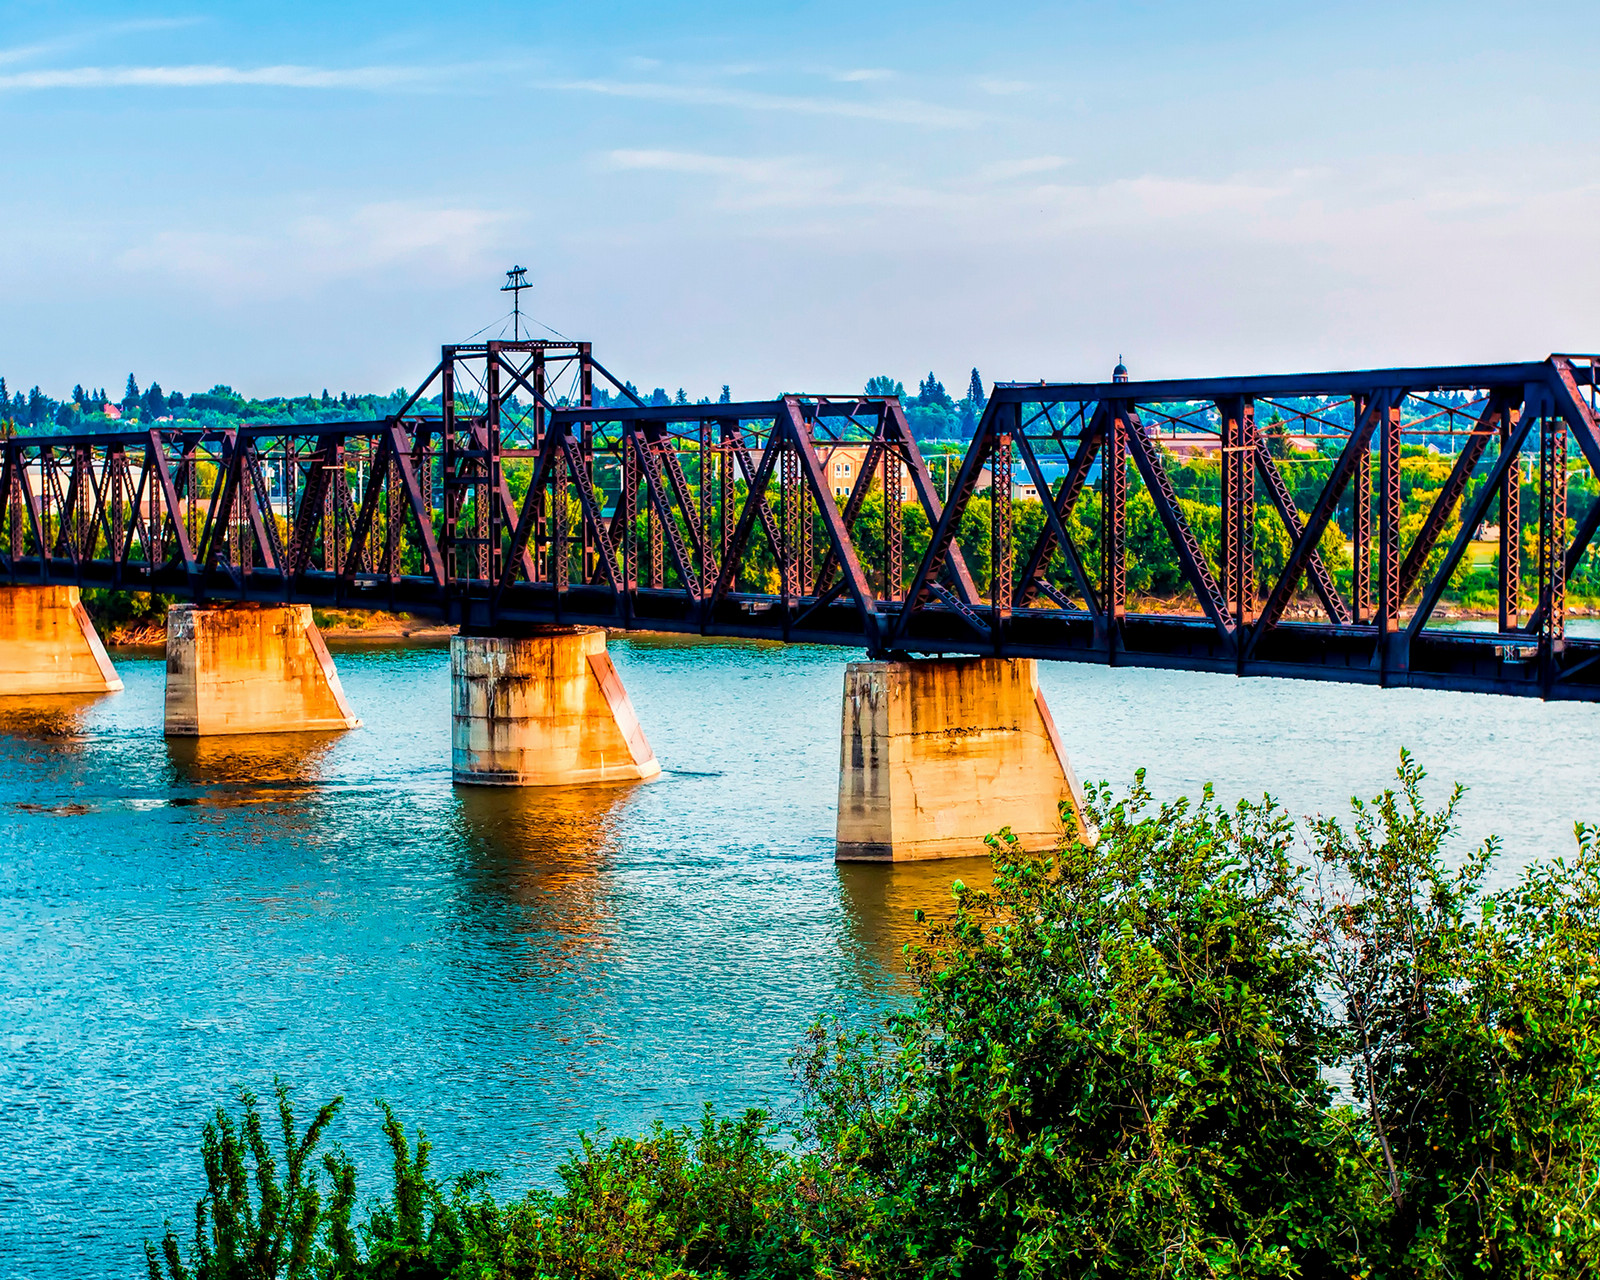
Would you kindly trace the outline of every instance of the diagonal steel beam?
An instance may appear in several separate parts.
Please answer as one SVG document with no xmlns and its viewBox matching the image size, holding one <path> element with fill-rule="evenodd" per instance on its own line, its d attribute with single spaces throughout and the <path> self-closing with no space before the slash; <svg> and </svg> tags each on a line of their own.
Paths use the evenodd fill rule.
<svg viewBox="0 0 1600 1280">
<path fill-rule="evenodd" d="M 1486 450 L 1489 439 L 1497 433 L 1499 419 L 1504 410 L 1503 399 L 1491 395 L 1434 502 L 1400 569 L 1399 596 L 1402 602 L 1409 596 L 1431 551 L 1460 500 L 1475 468 Z"/>
<path fill-rule="evenodd" d="M 1216 580 L 1195 537 L 1183 516 L 1169 478 L 1160 459 L 1154 456 L 1139 420 L 1119 405 L 1112 411 L 1123 419 L 1128 446 L 1167 533 L 1177 552 L 1180 564 L 1206 614 L 1223 637 L 1232 640 L 1236 629 Z"/>
<path fill-rule="evenodd" d="M 1490 505 L 1498 498 L 1500 486 L 1515 462 L 1534 423 L 1540 416 L 1534 405 L 1526 408 L 1511 431 L 1509 439 L 1463 518 L 1458 532 L 1441 565 L 1426 585 L 1419 605 L 1406 630 L 1407 643 L 1413 641 L 1427 623 L 1468 545 L 1477 526 L 1483 519 Z M 1508 414 L 1517 406 L 1508 396 L 1502 403 L 1502 412 Z"/>
<path fill-rule="evenodd" d="M 711 612 L 730 590 L 736 574 L 738 563 L 747 545 L 759 512 L 766 526 L 775 554 L 781 558 L 781 542 L 772 528 L 770 511 L 766 506 L 764 495 L 782 449 L 783 432 L 776 418 L 759 462 L 750 471 L 748 451 L 739 439 L 741 469 L 746 469 L 747 478 L 747 496 L 720 567 L 714 590 L 701 617 L 708 622 Z"/>
<path fill-rule="evenodd" d="M 1304 528 L 1291 494 L 1259 428 L 1254 426 L 1256 469 L 1265 482 L 1274 505 L 1289 534 L 1292 546 L 1304 536 Z M 1349 624 L 1352 620 L 1350 609 L 1342 597 L 1317 548 L 1313 547 L 1307 557 L 1306 571 L 1329 619 L 1336 624 Z"/>
<path fill-rule="evenodd" d="M 845 582 L 856 604 L 869 651 L 874 654 L 881 652 L 882 626 L 868 581 L 840 512 L 827 489 L 827 482 L 813 444 L 804 428 L 802 412 L 797 399 L 792 396 L 784 398 L 788 413 L 787 431 L 796 448 L 802 472 L 814 496 L 834 554 L 843 570 Z"/>
<path fill-rule="evenodd" d="M 1018 602 L 1022 607 L 1030 604 L 1038 593 L 1051 554 L 1059 544 L 1077 583 L 1090 615 L 1098 619 L 1102 613 L 1101 604 L 1065 524 L 1075 506 L 1100 445 L 1104 429 L 1104 407 L 1100 405 L 1080 439 L 1079 446 L 1053 496 L 1032 448 L 1024 433 L 1018 432 L 1014 438 L 1042 499 L 1047 519 L 1021 575 Z"/>
<path fill-rule="evenodd" d="M 1357 421 L 1301 534 L 1292 546 L 1284 567 L 1248 639 L 1243 657 L 1252 657 L 1263 636 L 1277 624 L 1305 568 L 1307 562 L 1331 519 L 1355 468 L 1358 455 L 1369 449 L 1372 435 L 1380 420 L 1387 417 L 1393 405 L 1404 397 L 1402 389 L 1376 389 Z"/>
<path fill-rule="evenodd" d="M 950 501 L 943 508 L 932 532 L 929 545 L 922 558 L 906 594 L 904 602 L 887 638 L 888 647 L 895 647 L 907 635 L 912 617 L 933 594 L 932 585 L 937 582 L 956 536 L 961 518 L 975 493 L 998 426 L 998 416 L 1002 409 L 1000 402 L 992 397 L 977 427 L 956 479 Z"/>
</svg>

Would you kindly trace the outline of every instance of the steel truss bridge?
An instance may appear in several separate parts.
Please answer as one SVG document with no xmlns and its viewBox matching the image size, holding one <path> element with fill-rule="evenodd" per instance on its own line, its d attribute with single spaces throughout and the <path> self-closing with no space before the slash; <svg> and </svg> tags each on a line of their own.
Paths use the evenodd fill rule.
<svg viewBox="0 0 1600 1280">
<path fill-rule="evenodd" d="M 5 439 L 0 474 L 0 582 L 159 591 L 198 601 L 244 601 L 412 611 L 479 630 L 566 623 L 865 647 L 870 652 L 998 655 L 1600 700 L 1600 641 L 1566 634 L 1566 583 L 1600 526 L 1600 501 L 1574 527 L 1566 512 L 1570 468 L 1600 473 L 1595 356 L 1557 356 L 1531 363 L 1169 381 L 997 384 L 959 464 L 935 477 L 895 397 L 791 395 L 759 402 L 646 407 L 596 362 L 588 343 L 524 341 L 453 345 L 402 411 L 380 421 L 188 431 L 151 423 L 126 432 Z M 1478 527 L 1499 522 L 1498 619 L 1479 631 L 1439 625 L 1434 614 Z M 1176 597 L 1140 607 L 1130 596 L 1129 518 L 1136 505 L 1153 515 L 1182 572 Z M 1454 437 L 1453 468 L 1418 530 L 1402 536 L 1402 442 Z M 1315 500 L 1299 504 L 1270 434 L 1283 430 L 1322 438 Z M 1171 452 L 1199 443 L 1218 453 L 1215 496 L 1200 504 L 1175 492 Z M 1255 555 L 1262 521 L 1278 521 L 1288 552 L 1269 574 Z M 1042 499 L 1042 519 L 1025 522 L 1002 496 L 1028 484 Z M 1537 526 L 1535 581 L 1523 582 L 1521 529 Z M 1348 527 L 1354 565 L 1329 564 L 1329 549 L 1343 546 Z M 1530 476 L 1538 510 L 1520 510 Z M 595 404 L 596 377 L 615 391 Z"/>
</svg>

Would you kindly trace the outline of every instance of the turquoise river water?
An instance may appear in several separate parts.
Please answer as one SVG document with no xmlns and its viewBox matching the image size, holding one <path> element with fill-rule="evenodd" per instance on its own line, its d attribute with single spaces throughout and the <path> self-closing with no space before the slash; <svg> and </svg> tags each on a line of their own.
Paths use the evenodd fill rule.
<svg viewBox="0 0 1600 1280">
<path fill-rule="evenodd" d="M 0 1272 L 24 1276 L 141 1276 L 142 1244 L 169 1217 L 185 1233 L 201 1183 L 197 1144 L 203 1122 L 237 1081 L 268 1093 L 275 1072 L 298 1086 L 304 1110 L 336 1092 L 348 1099 L 335 1135 L 360 1160 L 369 1191 L 384 1178 L 373 1099 L 388 1098 L 409 1121 L 425 1120 L 439 1170 L 498 1168 L 504 1194 L 548 1179 L 582 1127 L 636 1132 L 657 1117 L 687 1122 L 703 1104 L 792 1106 L 789 1056 L 817 1014 L 867 1020 L 904 995 L 899 949 L 912 935 L 911 909 L 946 901 L 951 879 L 982 877 L 983 862 L 837 867 L 832 856 L 843 650 L 636 638 L 612 641 L 612 654 L 667 774 L 640 788 L 534 793 L 452 787 L 448 770 L 448 653 L 443 647 L 335 647 L 343 682 L 364 726 L 345 735 L 168 742 L 161 736 L 162 660 L 116 654 L 126 691 L 94 699 L 0 699 Z M 1143 765 L 1157 794 L 1195 793 L 1209 779 L 1226 799 L 1270 790 L 1298 814 L 1333 810 L 1384 785 L 1404 744 L 1440 784 L 1467 782 L 1466 837 L 1497 830 L 1507 843 L 1501 879 L 1530 857 L 1570 849 L 1573 819 L 1599 819 L 1600 706 L 1064 665 L 1043 665 L 1041 680 L 1081 777 L 1124 783 Z"/>
</svg>

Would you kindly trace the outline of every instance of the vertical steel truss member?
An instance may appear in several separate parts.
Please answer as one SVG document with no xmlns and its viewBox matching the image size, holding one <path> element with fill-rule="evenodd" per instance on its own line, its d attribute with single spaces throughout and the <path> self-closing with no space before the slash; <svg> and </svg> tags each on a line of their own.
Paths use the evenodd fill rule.
<svg viewBox="0 0 1600 1280">
<path fill-rule="evenodd" d="M 1108 410 L 1108 422 L 1103 449 L 1101 491 L 1101 566 L 1100 579 L 1103 595 L 1103 608 L 1111 624 L 1107 636 L 1107 649 L 1115 649 L 1115 631 L 1126 615 L 1126 511 L 1128 491 L 1126 454 L 1128 424 L 1120 404 L 1112 404 Z"/>
<path fill-rule="evenodd" d="M 905 465 L 898 450 L 892 447 L 885 449 L 883 455 L 883 479 L 885 522 L 884 541 L 884 559 L 880 597 L 887 602 L 897 602 L 903 587 L 904 563 L 903 505 L 905 500 L 903 488 Z"/>
<path fill-rule="evenodd" d="M 781 573 L 782 592 L 786 606 L 797 600 L 801 593 L 798 568 L 799 528 L 801 516 L 799 497 L 799 459 L 795 448 L 786 446 L 781 452 L 779 497 L 782 520 L 783 538 L 778 557 Z"/>
<path fill-rule="evenodd" d="M 697 474 L 699 509 L 699 524 L 702 535 L 699 559 L 700 575 L 700 589 L 702 596 L 709 596 L 714 587 L 718 565 L 712 550 L 711 532 L 718 457 L 713 451 L 711 421 L 703 420 L 698 424 L 697 453 Z"/>
<path fill-rule="evenodd" d="M 1505 471 L 1499 486 L 1499 558 L 1500 572 L 1498 586 L 1499 628 L 1501 632 L 1513 631 L 1518 627 L 1521 593 L 1521 527 L 1520 510 L 1521 470 L 1513 449 L 1513 463 Z M 1500 424 L 1500 448 L 1503 455 L 1511 448 L 1513 426 L 1508 415 Z"/>
<path fill-rule="evenodd" d="M 639 486 L 639 473 L 637 451 L 625 445 L 622 450 L 621 487 L 618 503 L 618 511 L 624 556 L 623 571 L 626 616 L 631 617 L 635 595 L 639 586 L 637 521 Z"/>
<path fill-rule="evenodd" d="M 1541 425 L 1539 564 L 1541 591 L 1539 607 L 1542 618 L 1541 645 L 1546 662 L 1553 661 L 1565 647 L 1565 635 L 1567 464 L 1567 424 L 1558 414 L 1543 417 Z"/>
<path fill-rule="evenodd" d="M 1353 619 L 1357 622 L 1370 622 L 1373 616 L 1371 548 L 1372 544 L 1372 472 L 1370 447 L 1361 447 L 1356 456 L 1352 489 Z M 1358 421 L 1366 414 L 1367 398 L 1358 396 L 1352 400 L 1352 417 Z"/>
<path fill-rule="evenodd" d="M 1400 396 L 1386 403 L 1379 425 L 1379 561 L 1377 614 L 1376 621 L 1380 635 L 1377 656 L 1383 669 L 1387 672 L 1391 659 L 1391 647 L 1388 642 L 1388 634 L 1398 629 L 1401 605 L 1400 582 L 1401 560 L 1399 546 L 1401 506 Z"/>
<path fill-rule="evenodd" d="M 1013 596 L 1014 551 L 1012 540 L 1012 434 L 1008 431 L 1001 431 L 994 436 L 991 454 L 991 577 L 990 590 L 991 624 L 998 638 L 1011 613 Z"/>
<path fill-rule="evenodd" d="M 888 650 L 1052 656 L 1146 664 L 1481 689 L 1600 701 L 1600 643 L 1565 635 L 1564 585 L 1600 530 L 1600 504 L 1587 507 L 1569 536 L 1564 508 L 1569 438 L 1592 471 L 1600 466 L 1593 358 L 1556 356 L 1535 364 L 1155 383 L 998 385 L 942 504 L 898 402 L 890 398 L 797 398 L 719 406 L 583 405 L 599 367 L 584 344 L 492 343 L 453 347 L 399 413 L 380 422 L 140 431 L 0 440 L 0 584 L 55 582 L 164 591 L 178 596 L 407 609 L 477 626 L 548 620 L 818 640 Z M 1165 456 L 1143 424 L 1154 420 L 1223 436 L 1223 554 L 1213 569 L 1186 520 Z M 1135 468 L 1199 607 L 1187 613 L 1129 611 L 1128 507 Z M 1480 636 L 1428 624 L 1478 527 L 1500 514 L 1502 630 Z M 1268 452 L 1254 415 L 1264 402 L 1323 435 L 1332 465 L 1302 518 L 1292 484 Z M 1401 439 L 1466 438 L 1415 538 L 1399 530 Z M 1373 600 L 1358 573 L 1347 605 L 1316 551 L 1336 512 L 1350 512 L 1358 563 L 1375 535 Z M 1539 426 L 1537 581 L 1521 601 L 1518 457 Z M 956 532 L 982 480 L 993 492 L 988 531 L 994 574 L 981 599 L 960 557 Z M 1291 541 L 1283 569 L 1257 603 L 1250 552 L 1259 500 L 1271 501 Z M 1100 572 L 1092 575 L 1068 532 L 1095 460 L 1102 464 Z M 885 546 L 868 577 L 857 554 L 855 525 L 869 488 L 882 486 Z M 1046 501 L 1033 545 L 1018 548 L 1008 500 L 1019 466 Z M 925 552 L 906 564 L 901 502 L 918 502 L 932 529 Z M 846 444 L 859 464 L 848 495 L 837 501 L 821 460 Z M 737 578 L 764 537 L 780 571 L 778 590 Z M 655 592 L 640 593 L 639 504 L 653 533 Z M 1471 431 L 1457 429 L 1461 412 L 1455 391 L 1473 393 Z M 519 485 L 532 464 L 526 497 L 513 503 L 503 459 Z M 1295 608 L 1314 593 L 1332 626 Z M 1050 479 L 1039 459 L 1047 452 L 1063 469 Z"/>
<path fill-rule="evenodd" d="M 1254 402 L 1237 395 L 1217 402 L 1221 431 L 1221 587 L 1229 613 L 1237 626 L 1250 622 L 1255 602 L 1254 540 L 1255 518 L 1255 466 L 1257 453 L 1254 425 Z"/>
</svg>

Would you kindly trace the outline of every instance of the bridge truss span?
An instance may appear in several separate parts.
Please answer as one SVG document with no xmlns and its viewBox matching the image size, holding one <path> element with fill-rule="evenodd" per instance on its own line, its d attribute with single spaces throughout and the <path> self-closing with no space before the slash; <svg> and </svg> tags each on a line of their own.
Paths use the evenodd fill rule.
<svg viewBox="0 0 1600 1280">
<path fill-rule="evenodd" d="M 0 464 L 0 582 L 159 591 L 186 599 L 408 610 L 483 631 L 564 623 L 860 646 L 874 653 L 976 653 L 1600 700 L 1600 639 L 1567 634 L 1566 582 L 1587 556 L 1600 519 L 1592 485 L 1570 512 L 1567 497 L 1583 469 L 1600 476 L 1595 357 L 1563 355 L 1517 364 L 1175 381 L 996 385 L 969 440 L 926 457 L 895 397 L 794 395 L 758 402 L 647 405 L 595 361 L 589 344 L 563 341 L 453 345 L 401 412 L 381 421 L 179 429 L 157 422 L 119 433 L 6 439 Z M 1444 617 L 1450 590 L 1489 602 L 1489 621 Z"/>
</svg>

